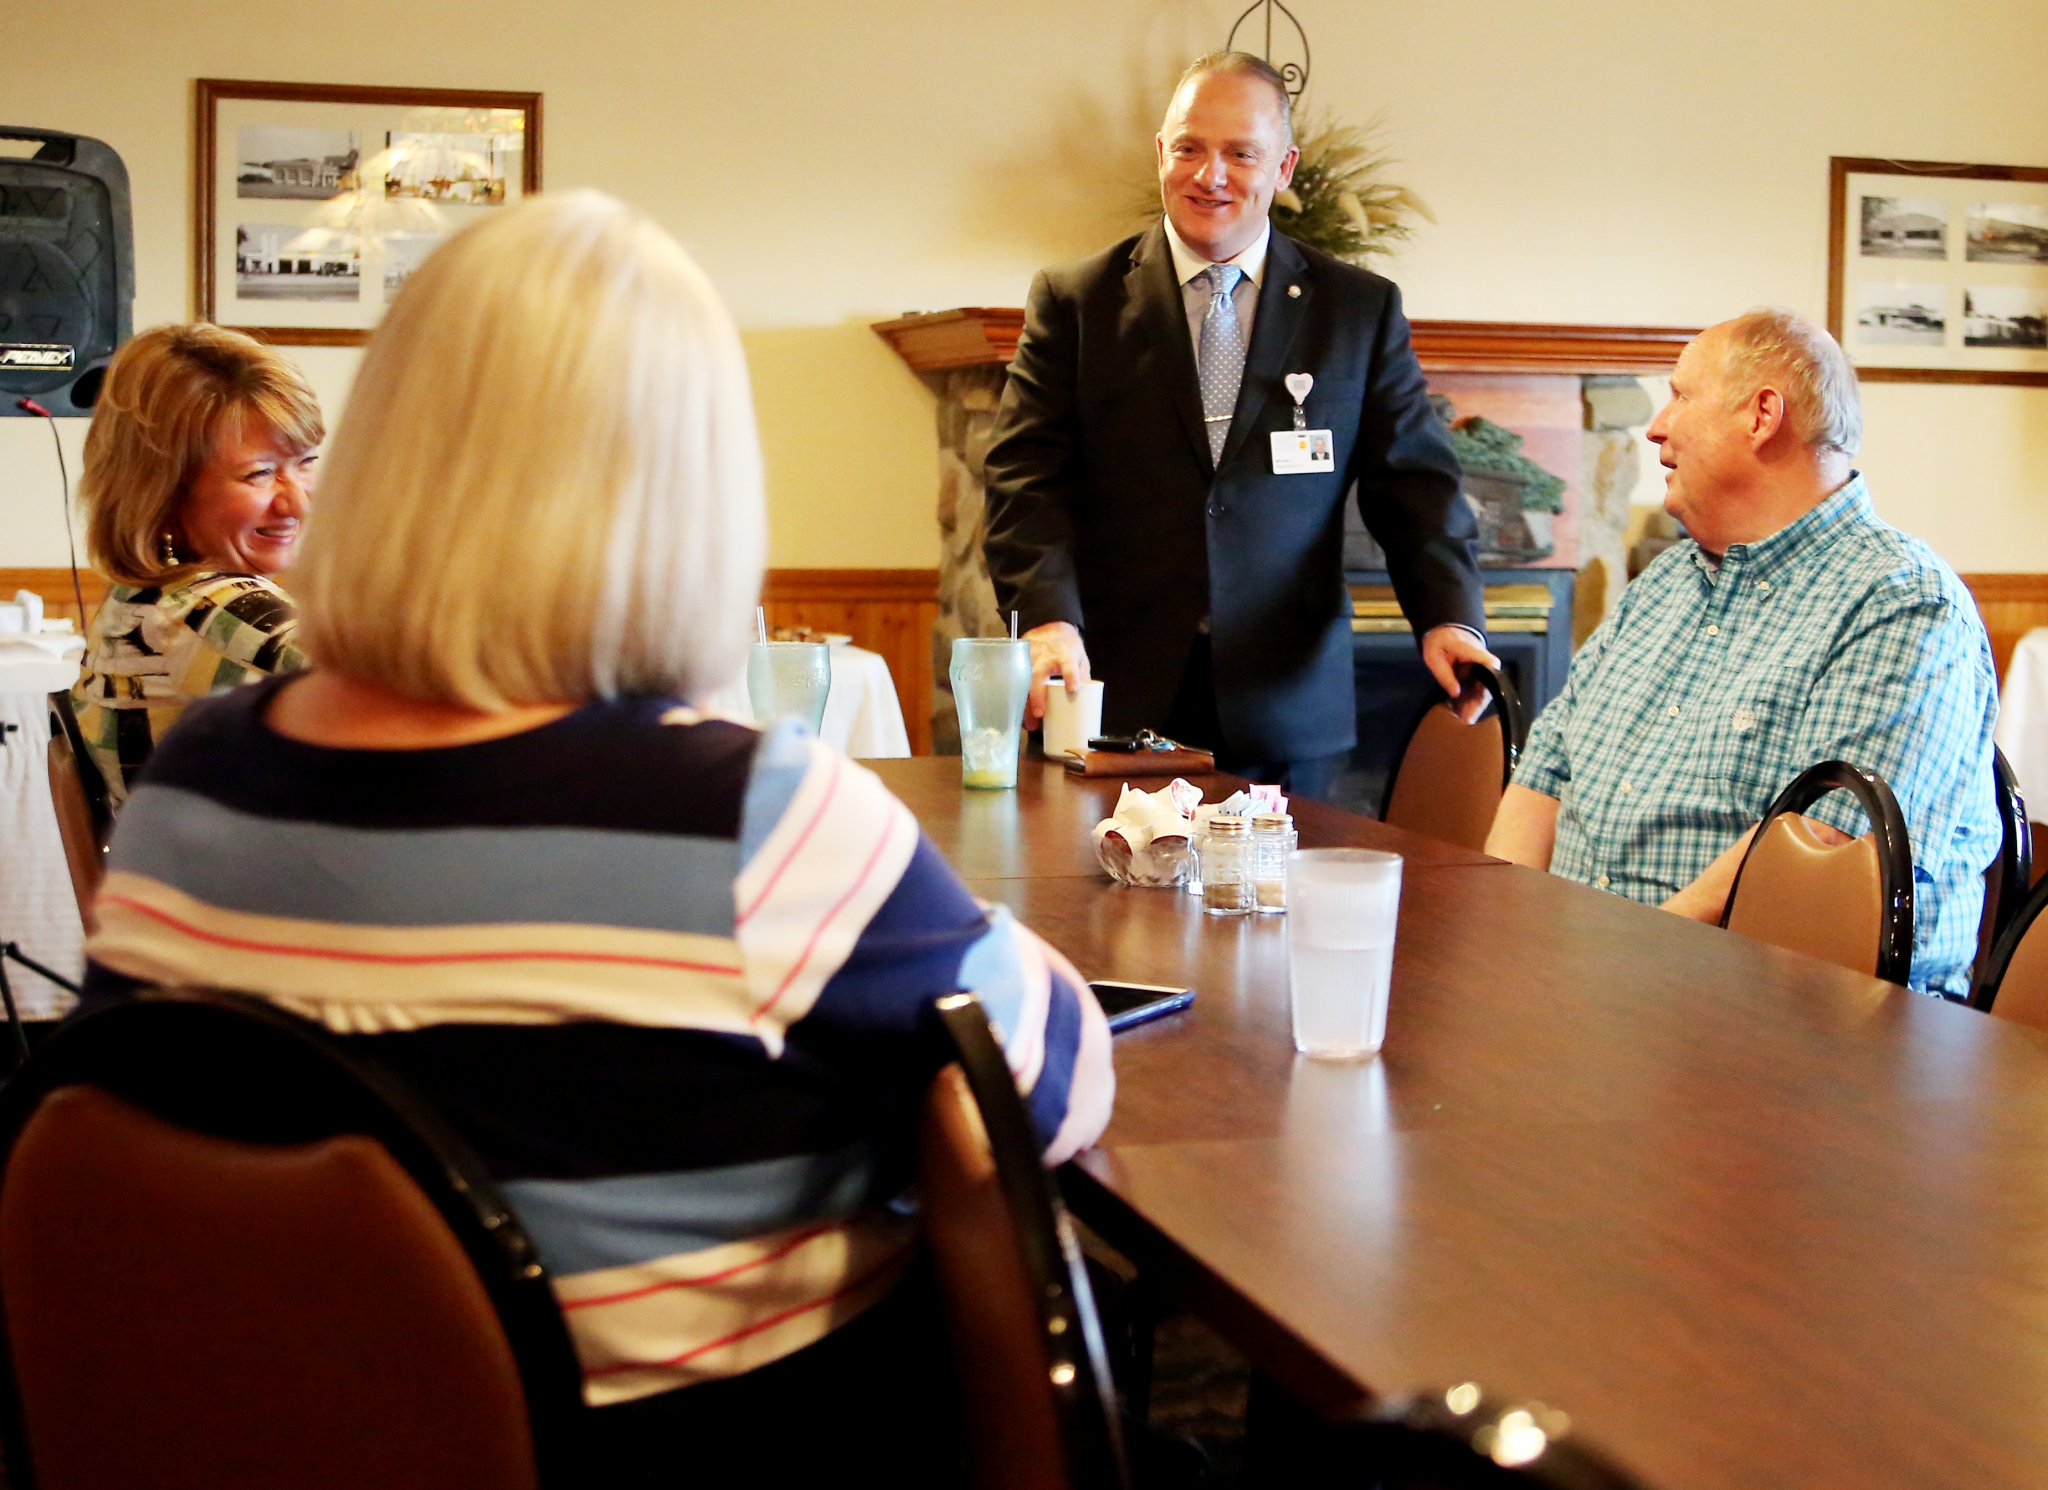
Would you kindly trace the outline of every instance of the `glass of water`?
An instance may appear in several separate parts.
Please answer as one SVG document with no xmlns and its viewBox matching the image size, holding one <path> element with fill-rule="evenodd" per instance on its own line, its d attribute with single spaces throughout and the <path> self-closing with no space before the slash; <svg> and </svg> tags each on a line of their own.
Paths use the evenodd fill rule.
<svg viewBox="0 0 2048 1490">
<path fill-rule="evenodd" d="M 747 673 L 749 703 L 758 724 L 765 729 L 777 719 L 792 714 L 804 719 L 815 733 L 820 732 L 831 681 L 830 647 L 823 643 L 789 642 L 757 642 L 752 646 Z"/>
<path fill-rule="evenodd" d="M 1015 788 L 1024 712 L 1032 676 L 1029 642 L 1004 638 L 962 638 L 954 640 L 949 673 L 958 719 L 963 761 L 963 784 L 970 788 L 1002 790 Z"/>
<path fill-rule="evenodd" d="M 1289 856 L 1286 879 L 1288 947 L 1294 1037 L 1297 1050 L 1308 1056 L 1340 1059 L 1373 1055 L 1384 1042 L 1403 862 L 1398 854 L 1362 849 L 1299 849 Z"/>
</svg>

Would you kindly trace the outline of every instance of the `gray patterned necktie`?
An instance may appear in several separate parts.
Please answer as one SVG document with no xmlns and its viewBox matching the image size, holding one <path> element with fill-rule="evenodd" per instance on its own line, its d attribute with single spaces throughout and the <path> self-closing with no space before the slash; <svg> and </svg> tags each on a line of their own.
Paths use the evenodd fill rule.
<svg viewBox="0 0 2048 1490">
<path fill-rule="evenodd" d="M 1198 356 L 1198 368 L 1205 424 L 1212 460 L 1220 463 L 1244 372 L 1245 349 L 1232 291 L 1244 271 L 1234 264 L 1212 264 L 1201 275 L 1211 288 L 1211 299 L 1201 322 Z"/>
</svg>

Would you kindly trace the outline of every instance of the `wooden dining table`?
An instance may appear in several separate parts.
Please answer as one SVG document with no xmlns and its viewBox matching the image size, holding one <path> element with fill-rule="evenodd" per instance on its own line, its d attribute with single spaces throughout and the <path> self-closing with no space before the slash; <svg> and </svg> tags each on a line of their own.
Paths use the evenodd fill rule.
<svg viewBox="0 0 2048 1490">
<path fill-rule="evenodd" d="M 1116 1037 L 1117 1107 L 1107 1132 L 1064 1176 L 1076 1212 L 1301 1401 L 1335 1421 L 1375 1395 L 1476 1381 L 1493 1393 L 1544 1401 L 1659 1490 L 2048 1486 L 2048 1037 L 1949 1003 L 1310 802 L 1294 804 L 1303 846 L 1359 845 L 1403 853 L 1404 877 L 1386 1044 L 1377 1058 L 1338 1062 L 1297 1056 L 1290 1035 L 1284 916 L 1211 917 L 1182 892 L 1114 886 L 1096 867 L 1087 831 L 1113 807 L 1119 781 L 1084 781 L 1027 759 L 1016 792 L 963 792 L 957 760 L 930 758 L 876 766 L 978 896 L 1007 906 L 1091 976 L 1195 987 L 1191 1010 Z M 1211 801 L 1235 783 L 1198 777 Z"/>
</svg>

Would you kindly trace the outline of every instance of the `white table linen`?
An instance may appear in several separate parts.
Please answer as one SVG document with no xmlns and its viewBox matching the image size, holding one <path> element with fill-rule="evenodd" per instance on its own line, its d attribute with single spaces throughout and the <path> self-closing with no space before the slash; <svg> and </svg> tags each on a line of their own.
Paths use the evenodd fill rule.
<svg viewBox="0 0 2048 1490">
<path fill-rule="evenodd" d="M 63 656 L 19 643 L 0 647 L 0 766 L 0 939 L 17 942 L 24 953 L 74 981 L 83 974 L 83 932 L 48 782 L 49 693 L 68 687 L 77 678 L 79 645 L 67 646 Z M 74 1001 L 69 993 L 17 963 L 9 962 L 5 972 L 24 1019 L 51 1019 L 66 1013 Z"/>
<path fill-rule="evenodd" d="M 2048 822 L 2048 628 L 2035 628 L 2020 639 L 2012 655 L 2001 692 L 2000 707 L 1994 738 L 2018 777 L 2030 820 Z"/>
<path fill-rule="evenodd" d="M 907 758 L 911 752 L 900 702 L 887 662 L 880 654 L 849 645 L 831 646 L 831 682 L 820 735 L 847 755 L 856 759 Z M 745 721 L 754 720 L 743 675 L 701 702 L 707 710 Z"/>
</svg>

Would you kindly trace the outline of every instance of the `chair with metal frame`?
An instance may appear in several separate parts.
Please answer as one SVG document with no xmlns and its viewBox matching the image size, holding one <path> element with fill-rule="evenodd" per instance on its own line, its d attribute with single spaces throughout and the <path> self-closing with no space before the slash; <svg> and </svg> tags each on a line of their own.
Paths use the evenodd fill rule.
<svg viewBox="0 0 2048 1490">
<path fill-rule="evenodd" d="M 1973 993 L 1989 971 L 1991 954 L 2000 936 L 2024 902 L 2032 883 L 2032 853 L 2031 828 L 2017 778 L 2001 749 L 1993 745 L 1993 778 L 1994 796 L 2002 831 L 2000 850 L 1984 872 L 1985 889 L 1976 957 L 1973 968 Z"/>
<path fill-rule="evenodd" d="M 165 992 L 89 1013 L 58 1029 L 0 1095 L 0 1288 L 6 1350 L 0 1353 L 0 1421 L 11 1484 L 65 1490 L 121 1485 L 275 1484 L 307 1490 L 375 1485 L 391 1490 L 545 1486 L 573 1483 L 584 1416 L 579 1369 L 550 1286 L 531 1242 L 474 1155 L 402 1084 L 300 1019 L 234 994 Z"/>
<path fill-rule="evenodd" d="M 1878 774 L 1833 759 L 1803 771 L 1772 800 L 1741 863 L 1719 924 L 1762 941 L 1903 985 L 1907 981 L 1913 949 L 1913 879 L 1911 850 L 1906 824 L 1889 787 Z M 1844 844 L 1830 845 L 1818 839 L 1801 816 L 1807 808 L 1835 789 L 1850 791 L 1872 824 L 1868 834 Z"/>
<path fill-rule="evenodd" d="M 68 868 L 83 924 L 88 933 L 97 928 L 93 902 L 105 874 L 106 855 L 114 823 L 109 790 L 85 743 L 69 694 L 60 691 L 49 694 L 51 725 L 47 764 L 49 783 Z"/>
<path fill-rule="evenodd" d="M 1441 1392 L 1380 1399 L 1354 1427 L 1361 1459 L 1372 1466 L 1384 1490 L 1427 1487 L 1454 1490 L 1642 1490 L 1642 1482 L 1598 1450 L 1574 1435 L 1568 1416 L 1542 1404 L 1499 1401 L 1486 1396 L 1476 1384 L 1466 1383 Z"/>
<path fill-rule="evenodd" d="M 1459 716 L 1451 700 L 1437 695 L 1419 712 L 1388 785 L 1379 817 L 1390 825 L 1477 850 L 1483 850 L 1502 796 L 1510 781 L 1528 729 L 1520 702 L 1511 682 L 1493 667 L 1471 663 L 1469 676 L 1489 695 L 1486 711 L 1469 726 Z"/>
<path fill-rule="evenodd" d="M 2034 1028 L 2048 1031 L 2048 921 L 2041 918 L 2048 905 L 2048 877 L 2033 887 L 2008 919 L 1976 983 L 1971 1000 L 1974 1007 Z"/>
<path fill-rule="evenodd" d="M 970 1479 L 977 1490 L 1123 1490 L 1130 1482 L 1092 1291 L 1070 1220 L 1043 1163 L 1031 1121 L 978 999 L 959 993 L 938 1001 L 939 1019 L 958 1062 L 942 1070 L 927 1099 L 919 1137 L 919 1183 L 924 1230 L 952 1338 L 968 1434 Z"/>
</svg>

